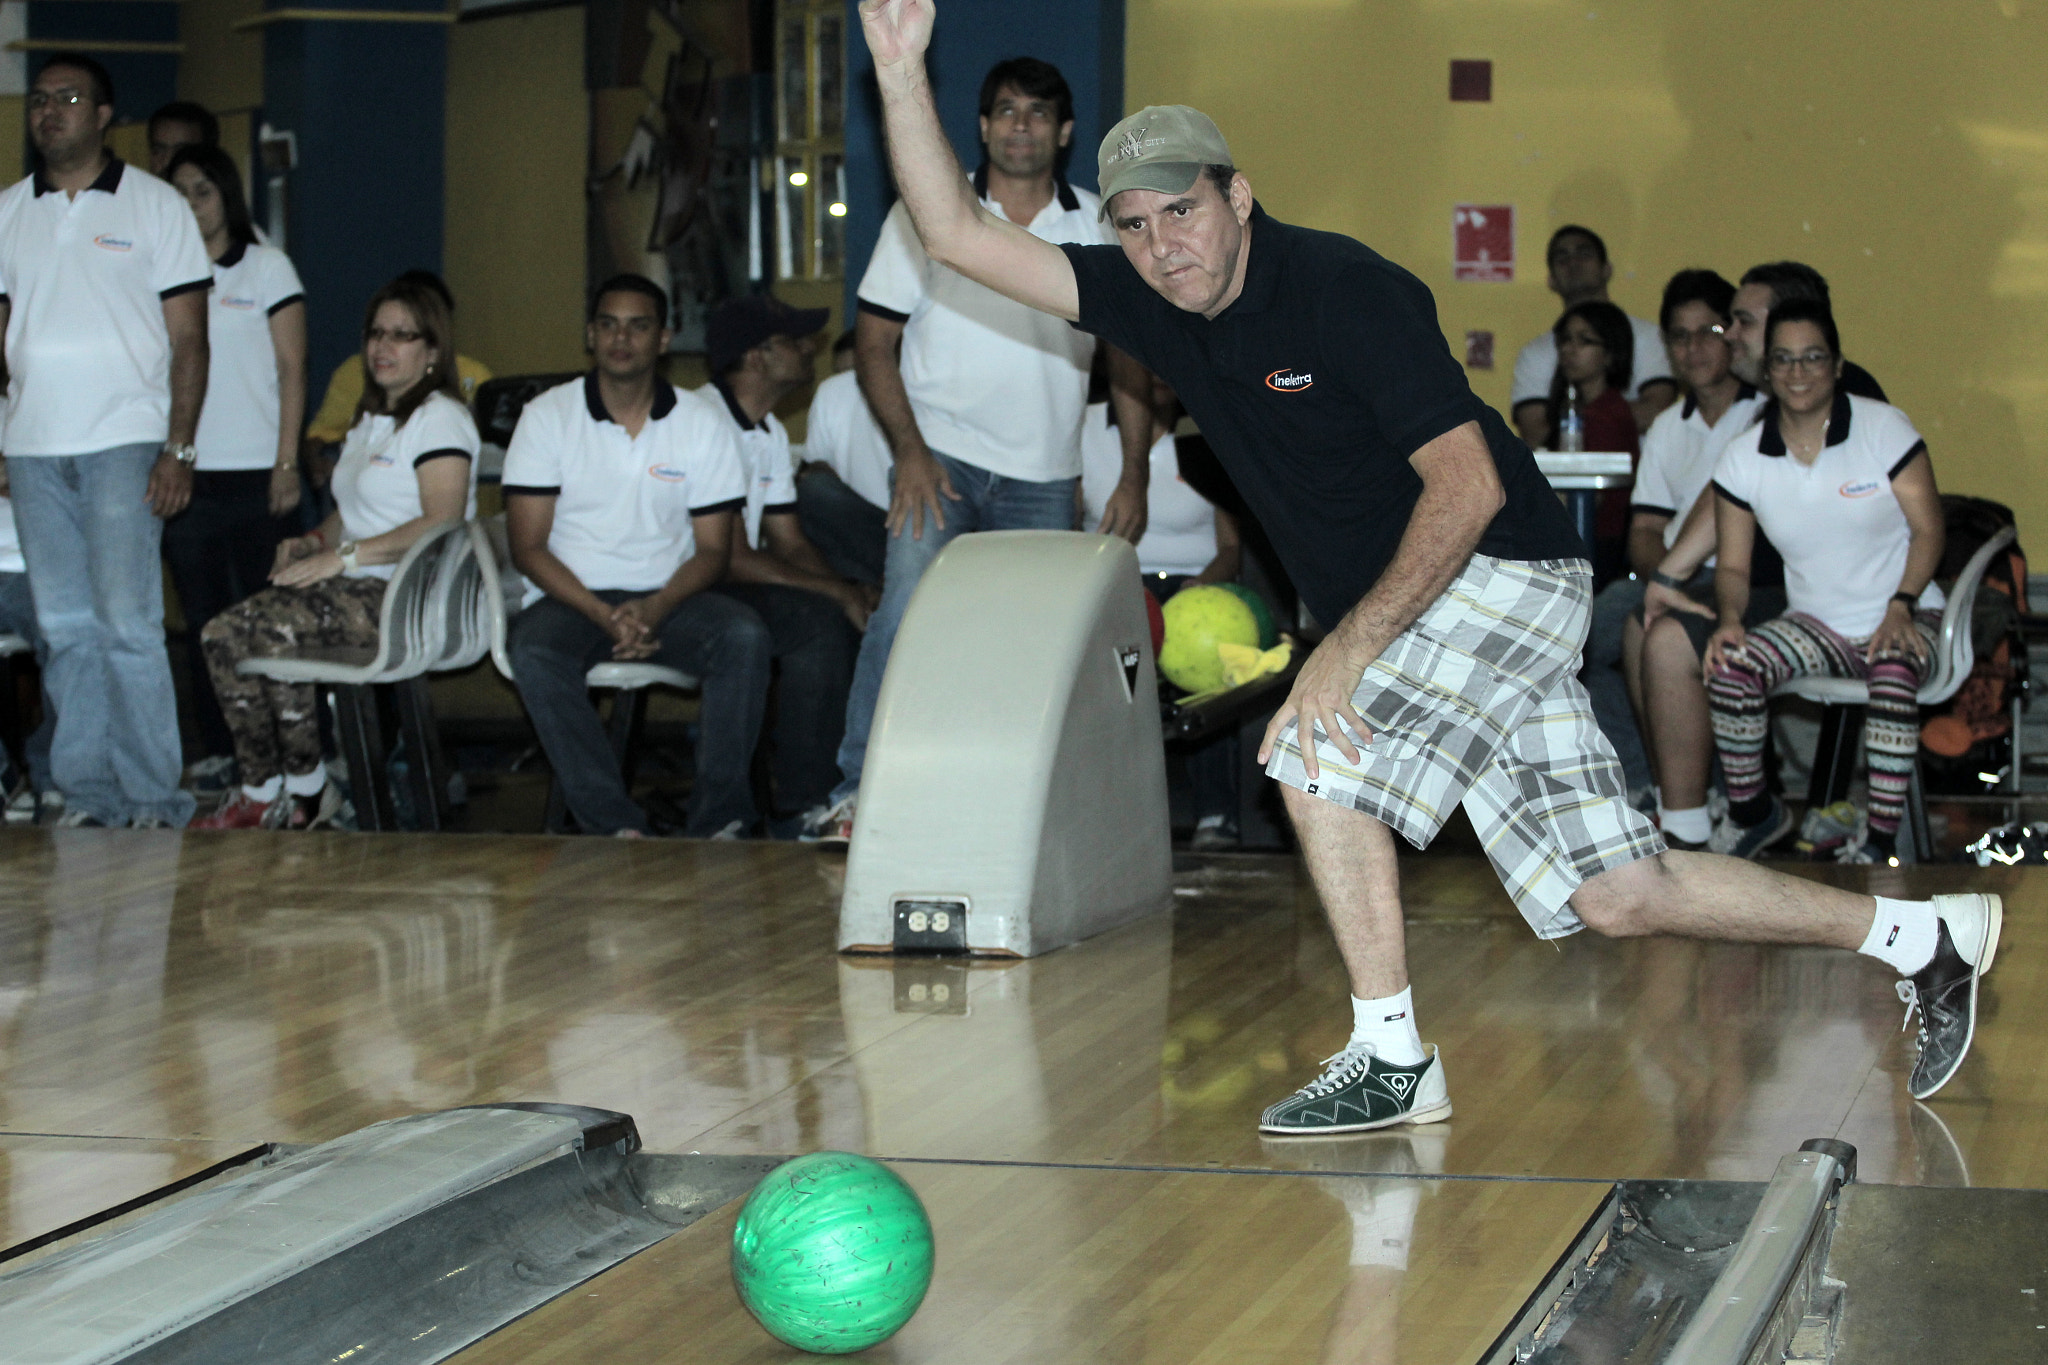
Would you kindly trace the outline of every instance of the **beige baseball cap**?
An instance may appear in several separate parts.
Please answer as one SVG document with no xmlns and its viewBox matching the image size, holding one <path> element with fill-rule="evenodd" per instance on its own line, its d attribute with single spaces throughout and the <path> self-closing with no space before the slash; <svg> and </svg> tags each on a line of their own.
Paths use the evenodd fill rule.
<svg viewBox="0 0 2048 1365">
<path fill-rule="evenodd" d="M 1098 153 L 1101 217 L 1106 217 L 1114 196 L 1127 189 L 1146 189 L 1169 194 L 1183 194 L 1193 186 L 1207 165 L 1233 165 L 1228 146 L 1212 119 L 1189 106 L 1149 106 L 1123 119 L 1104 137 Z"/>
</svg>

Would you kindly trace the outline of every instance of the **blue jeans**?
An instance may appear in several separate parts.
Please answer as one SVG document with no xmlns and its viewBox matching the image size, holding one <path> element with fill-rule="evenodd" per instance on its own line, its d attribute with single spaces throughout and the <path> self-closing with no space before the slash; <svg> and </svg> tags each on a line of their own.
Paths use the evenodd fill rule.
<svg viewBox="0 0 2048 1365">
<path fill-rule="evenodd" d="M 845 732 L 837 762 L 844 779 L 831 795 L 834 802 L 856 793 L 859 787 L 867 745 L 889 656 L 909 600 L 930 564 L 953 538 L 973 532 L 1007 530 L 1072 530 L 1076 522 L 1076 478 L 1037 482 L 1003 476 L 933 451 L 960 499 L 943 503 L 945 524 L 942 530 L 925 517 L 921 536 L 910 535 L 908 527 L 888 540 L 881 599 L 863 637 L 847 707 Z"/>
<path fill-rule="evenodd" d="M 1621 669 L 1623 633 L 1627 620 L 1642 608 L 1645 586 L 1644 580 L 1621 577 L 1609 583 L 1595 596 L 1580 677 L 1589 694 L 1597 723 L 1616 751 L 1630 794 L 1652 784 L 1654 779 Z"/>
<path fill-rule="evenodd" d="M 33 597 L 26 573 L 0 572 L 0 632 L 20 635 L 33 646 L 39 667 L 47 668 L 47 651 L 36 622 Z M 55 709 L 46 690 L 42 700 L 40 722 L 23 740 L 24 756 L 30 785 L 38 793 L 52 789 L 51 762 L 50 756 L 55 724 Z M 0 773 L 10 767 L 8 756 L 0 751 Z M 8 680 L 0 673 L 0 686 Z M 11 780 L 1 785 L 12 786 Z"/>
<path fill-rule="evenodd" d="M 718 832 L 735 820 L 751 827 L 756 817 L 750 784 L 750 764 L 761 728 L 770 676 L 773 642 L 768 629 L 751 609 L 716 593 L 700 592 L 686 599 L 655 628 L 660 645 L 648 661 L 685 672 L 700 680 L 699 741 L 684 833 L 701 838 Z M 589 667 L 612 658 L 611 636 L 578 611 L 553 597 L 542 597 L 512 620 L 508 645 L 521 698 L 576 822 L 588 834 L 610 834 L 620 829 L 651 830 L 645 813 L 629 796 L 618 761 L 584 682 Z M 611 606 L 648 594 L 604 589 L 594 595 Z"/>
<path fill-rule="evenodd" d="M 11 492 L 41 630 L 49 651 L 44 688 L 59 703 L 51 756 L 53 780 L 71 808 L 113 826 L 151 817 L 181 828 L 193 814 L 194 798 L 179 787 L 183 766 L 176 703 L 163 630 L 163 574 L 159 554 L 162 524 L 145 501 L 148 476 L 161 447 L 149 442 L 75 456 L 19 457 L 7 461 Z"/>
</svg>

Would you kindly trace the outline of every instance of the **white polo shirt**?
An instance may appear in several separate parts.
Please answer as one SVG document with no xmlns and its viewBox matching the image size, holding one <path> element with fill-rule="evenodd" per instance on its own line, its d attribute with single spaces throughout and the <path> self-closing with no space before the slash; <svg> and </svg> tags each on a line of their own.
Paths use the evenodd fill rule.
<svg viewBox="0 0 2048 1365">
<path fill-rule="evenodd" d="M 1191 576 L 1206 568 L 1216 555 L 1215 508 L 1180 477 L 1175 441 L 1170 431 L 1151 447 L 1147 530 L 1136 547 L 1141 572 Z M 1110 404 L 1089 404 L 1083 424 L 1082 530 L 1091 532 L 1099 525 L 1108 500 L 1122 477 L 1123 457 L 1120 431 L 1109 424 Z"/>
<path fill-rule="evenodd" d="M 26 573 L 25 560 L 21 550 L 10 499 L 0 494 L 0 573 Z"/>
<path fill-rule="evenodd" d="M 1753 424 L 1767 399 L 1745 383 L 1717 423 L 1709 424 L 1691 395 L 1660 413 L 1644 436 L 1631 499 L 1631 511 L 1669 517 L 1663 531 L 1663 541 L 1668 550 L 1675 542 L 1698 497 L 1710 481 L 1718 461 L 1729 443 Z"/>
<path fill-rule="evenodd" d="M 160 443 L 168 437 L 170 344 L 161 306 L 168 297 L 209 287 L 213 275 L 195 220 L 182 195 L 162 181 L 115 158 L 89 188 L 69 197 L 38 173 L 0 192 L 0 293 L 10 306 L 5 345 L 10 374 L 4 452 L 9 457 L 80 455 L 129 444 Z"/>
<path fill-rule="evenodd" d="M 706 406 L 733 424 L 747 483 L 743 526 L 749 547 L 762 549 L 761 528 L 764 515 L 797 513 L 793 455 L 786 431 L 771 411 L 758 423 L 751 422 L 728 388 L 716 381 L 692 392 Z"/>
<path fill-rule="evenodd" d="M 508 448 L 503 476 L 505 494 L 551 496 L 557 500 L 547 548 L 589 589 L 649 592 L 661 588 L 695 552 L 692 517 L 742 508 L 748 492 L 737 438 L 731 422 L 704 402 L 685 396 L 657 377 L 652 409 L 638 436 L 630 436 L 605 410 L 595 372 L 540 394 L 525 405 Z M 522 605 L 530 605 L 545 593 L 530 583 Z"/>
<path fill-rule="evenodd" d="M 1509 410 L 1525 401 L 1548 400 L 1557 362 L 1556 338 L 1553 331 L 1546 330 L 1523 347 L 1516 357 Z M 1662 331 L 1655 323 L 1629 315 L 1634 340 L 1631 382 L 1624 396 L 1631 401 L 1638 399 L 1642 385 L 1655 380 L 1672 381 L 1672 373 Z"/>
<path fill-rule="evenodd" d="M 851 490 L 876 508 L 887 509 L 890 503 L 893 455 L 852 370 L 829 377 L 818 385 L 808 414 L 805 458 L 827 464 Z"/>
<path fill-rule="evenodd" d="M 1754 514 L 1759 526 L 1783 556 L 1789 610 L 1813 616 L 1851 641 L 1874 635 L 1899 587 L 1908 556 L 1910 530 L 1891 483 L 1926 446 L 1906 415 L 1890 404 L 1837 392 L 1824 446 L 1810 467 L 1788 454 L 1774 412 L 1730 442 L 1712 477 L 1721 495 Z M 1946 598 L 1931 581 L 1918 599 L 1921 609 L 1939 610 Z"/>
<path fill-rule="evenodd" d="M 261 245 L 235 246 L 214 265 L 208 312 L 209 368 L 208 386 L 195 440 L 200 471 L 260 470 L 273 467 L 279 450 L 280 400 L 276 354 L 270 319 L 281 310 L 304 299 L 304 289 L 289 258 L 281 251 Z"/>
<path fill-rule="evenodd" d="M 438 390 L 422 402 L 400 426 L 387 414 L 363 414 L 347 434 L 330 484 L 343 522 L 343 539 L 359 541 L 381 535 L 424 515 L 416 469 L 431 460 L 461 457 L 468 465 L 468 489 L 463 516 L 475 517 L 477 458 L 481 442 L 472 416 L 464 405 Z M 363 565 L 353 576 L 390 579 L 395 572 L 395 564 Z"/>
<path fill-rule="evenodd" d="M 889 213 L 857 293 L 862 309 L 905 324 L 899 365 L 920 434 L 931 449 L 1006 477 L 1038 482 L 1072 478 L 1080 471 L 1079 435 L 1096 339 L 1053 316 L 1016 303 L 928 258 L 901 201 Z M 1096 245 L 1114 242 L 1111 227 L 1098 221 L 1099 197 L 1063 184 L 1027 229 L 1046 242 Z M 985 169 L 974 178 L 983 206 L 1000 217 L 1003 208 L 987 196 Z"/>
</svg>

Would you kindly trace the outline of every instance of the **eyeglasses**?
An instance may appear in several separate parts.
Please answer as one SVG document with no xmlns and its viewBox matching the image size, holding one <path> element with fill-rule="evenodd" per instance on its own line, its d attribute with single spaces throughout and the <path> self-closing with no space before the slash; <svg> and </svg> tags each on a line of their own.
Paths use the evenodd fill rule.
<svg viewBox="0 0 2048 1365">
<path fill-rule="evenodd" d="M 386 342 L 397 345 L 406 345 L 423 340 L 423 333 L 415 330 L 391 329 L 372 327 L 366 334 L 366 342 Z"/>
<path fill-rule="evenodd" d="M 1768 357 L 1768 368 L 1775 373 L 1787 373 L 1799 369 L 1817 373 L 1832 368 L 1835 357 L 1826 351 L 1812 350 L 1797 355 L 1784 351 L 1772 351 Z"/>
<path fill-rule="evenodd" d="M 1717 324 L 1690 330 L 1679 328 L 1671 328 L 1665 333 L 1667 345 L 1671 347 L 1683 347 L 1725 337 L 1725 327 Z"/>
<path fill-rule="evenodd" d="M 73 89 L 65 88 L 54 91 L 33 90 L 26 98 L 26 107 L 32 111 L 38 111 L 53 105 L 66 107 L 89 103 L 89 95 Z"/>
</svg>

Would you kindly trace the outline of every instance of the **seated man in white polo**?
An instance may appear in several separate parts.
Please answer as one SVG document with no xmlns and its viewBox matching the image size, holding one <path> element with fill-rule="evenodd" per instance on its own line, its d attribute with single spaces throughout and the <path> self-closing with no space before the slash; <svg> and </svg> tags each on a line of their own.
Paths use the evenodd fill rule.
<svg viewBox="0 0 2048 1365">
<path fill-rule="evenodd" d="M 724 301 L 708 321 L 707 350 L 714 381 L 697 395 L 732 423 L 749 481 L 741 534 L 734 536 L 731 567 L 715 590 L 756 612 L 770 634 L 776 677 L 771 734 L 772 819 L 798 816 L 824 802 L 839 778 L 836 764 L 853 664 L 872 601 L 870 590 L 839 575 L 808 540 L 800 524 L 789 436 L 771 409 L 813 379 L 814 337 L 830 315 L 826 309 L 801 310 L 768 296 L 750 295 Z M 777 825 L 778 832 L 795 833 L 793 826 Z"/>
<path fill-rule="evenodd" d="M 102 65 L 88 56 L 58 53 L 45 62 L 26 99 L 29 129 L 43 168 L 0 195 L 0 287 L 8 387 L 4 449 L 20 540 L 48 654 L 46 688 L 59 705 L 51 758 L 54 782 L 67 799 L 66 825 L 185 826 L 195 799 L 180 788 L 183 766 L 176 706 L 163 629 L 162 519 L 178 514 L 190 499 L 195 432 L 207 384 L 206 312 L 212 268 L 192 212 L 175 189 L 111 156 L 103 140 L 114 113 L 112 85 Z"/>
<path fill-rule="evenodd" d="M 670 343 L 667 296 L 642 275 L 620 275 L 598 287 L 585 334 L 597 362 L 590 375 L 540 394 L 525 406 L 508 451 L 503 477 L 511 556 L 531 585 L 508 642 L 519 692 L 576 822 L 585 833 L 641 837 L 654 831 L 644 810 L 631 799 L 584 682 L 588 669 L 605 660 L 658 662 L 701 681 L 700 732 L 685 835 L 740 838 L 756 823 L 748 771 L 762 722 L 770 665 L 770 636 L 756 614 L 731 598 L 706 592 L 728 569 L 735 512 L 745 505 L 746 481 L 732 425 L 703 402 L 679 393 L 655 372 Z"/>
<path fill-rule="evenodd" d="M 849 328 L 832 345 L 833 374 L 818 384 L 808 410 L 802 468 L 797 473 L 798 517 L 804 533 L 838 575 L 879 588 L 882 581 L 888 536 L 887 526 L 892 460 L 889 446 L 861 390 L 854 369 L 855 330 Z"/>
</svg>

